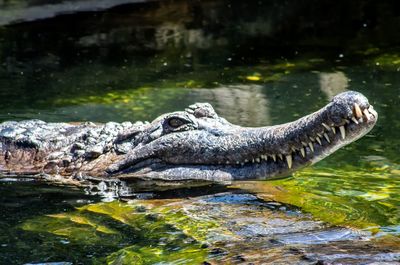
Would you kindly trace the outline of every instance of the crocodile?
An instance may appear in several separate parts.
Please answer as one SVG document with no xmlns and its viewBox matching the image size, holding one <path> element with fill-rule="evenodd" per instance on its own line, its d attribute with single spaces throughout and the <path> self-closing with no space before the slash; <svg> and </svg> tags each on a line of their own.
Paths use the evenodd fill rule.
<svg viewBox="0 0 400 265">
<path fill-rule="evenodd" d="M 46 180 L 70 183 L 80 185 L 98 180 L 109 180 L 132 181 L 136 180 L 181 181 L 198 181 L 224 183 L 234 180 L 271 179 L 289 176 L 294 171 L 319 161 L 338 149 L 358 139 L 371 130 L 376 123 L 378 115 L 366 97 L 356 91 L 348 91 L 337 95 L 320 110 L 289 123 L 264 127 L 243 127 L 233 124 L 218 115 L 209 103 L 196 103 L 181 111 L 164 114 L 150 122 L 131 122 L 96 124 L 91 122 L 77 123 L 48 123 L 39 120 L 9 121 L 0 124 L 0 175 L 19 178 L 33 175 Z"/>
</svg>

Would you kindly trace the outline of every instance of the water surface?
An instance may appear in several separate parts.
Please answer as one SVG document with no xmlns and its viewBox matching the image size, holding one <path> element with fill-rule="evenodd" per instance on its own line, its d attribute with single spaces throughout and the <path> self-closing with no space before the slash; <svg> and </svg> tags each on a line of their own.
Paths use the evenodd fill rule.
<svg viewBox="0 0 400 265">
<path fill-rule="evenodd" d="M 66 86 L 59 86 L 57 79 L 40 79 L 30 87 L 34 97 L 21 94 L 6 86 L 2 88 L 3 98 L 0 116 L 2 120 L 37 118 L 49 121 L 93 121 L 98 122 L 134 120 L 151 120 L 163 113 L 182 109 L 196 102 L 210 102 L 220 115 L 234 123 L 246 126 L 271 125 L 290 121 L 316 110 L 328 102 L 332 96 L 345 90 L 354 89 L 366 95 L 379 113 L 378 125 L 365 137 L 336 153 L 314 166 L 295 173 L 290 178 L 277 181 L 258 181 L 233 184 L 246 192 L 254 193 L 260 198 L 294 205 L 305 214 L 310 213 L 315 220 L 358 228 L 377 235 L 399 235 L 400 212 L 400 170 L 398 153 L 400 141 L 397 137 L 400 125 L 397 119 L 400 81 L 396 70 L 364 65 L 321 64 L 321 60 L 304 59 L 308 68 L 296 67 L 301 61 L 278 63 L 275 68 L 268 64 L 233 68 L 227 70 L 215 69 L 188 73 L 182 76 L 172 75 L 167 79 L 155 79 L 137 88 L 130 82 L 119 81 L 105 91 L 101 90 L 102 84 L 87 82 L 85 92 L 80 95 L 70 94 L 69 89 L 78 77 L 74 75 L 76 69 L 67 69 L 57 75 L 71 82 Z M 147 226 L 144 220 L 136 220 L 127 228 L 115 222 L 114 215 L 108 222 L 104 216 L 88 215 L 86 210 L 75 213 L 77 208 L 98 201 L 97 197 L 89 197 L 78 191 L 39 185 L 31 182 L 17 183 L 5 181 L 1 183 L 2 230 L 1 234 L 2 262 L 18 259 L 22 262 L 45 261 L 64 261 L 89 263 L 95 260 L 101 263 L 105 257 L 111 260 L 132 255 L 138 259 L 157 260 L 153 249 L 148 249 L 161 233 L 181 233 L 178 228 L 165 228 L 164 220 L 157 224 L 159 232 Z M 196 240 L 198 231 L 193 234 L 183 233 L 182 237 L 189 236 L 186 243 L 177 243 L 174 238 L 166 237 L 166 248 L 158 258 L 177 263 L 182 258 L 198 262 L 207 258 L 208 252 L 202 249 L 200 240 Z M 2 77 L 3 84 L 24 84 L 28 77 Z M 121 232 L 136 225 L 140 227 L 140 233 L 132 231 L 136 238 L 125 238 Z M 174 248 L 180 250 L 179 258 L 167 253 Z M 86 69 L 89 73 L 107 65 L 97 65 Z M 221 73 L 231 76 L 228 80 L 219 80 Z M 263 80 L 270 76 L 275 76 L 274 80 Z M 170 217 L 170 223 L 176 224 L 176 220 Z M 93 232 L 86 230 L 94 226 Z M 49 90 L 40 90 L 46 86 Z M 172 190 L 170 196 L 174 197 Z"/>
</svg>

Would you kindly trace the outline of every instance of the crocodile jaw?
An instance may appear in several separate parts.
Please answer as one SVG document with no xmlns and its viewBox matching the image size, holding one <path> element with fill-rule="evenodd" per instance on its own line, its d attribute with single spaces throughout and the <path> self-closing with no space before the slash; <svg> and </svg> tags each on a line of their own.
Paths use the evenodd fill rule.
<svg viewBox="0 0 400 265">
<path fill-rule="evenodd" d="M 371 130 L 377 121 L 378 115 L 365 97 L 359 93 L 350 91 L 338 95 L 326 106 L 320 110 L 291 123 L 269 127 L 255 128 L 247 128 L 236 126 L 222 128 L 218 134 L 209 134 L 210 130 L 177 132 L 134 149 L 128 157 L 111 166 L 107 171 L 113 176 L 123 179 L 138 178 L 145 178 L 168 180 L 195 180 L 218 181 L 224 182 L 236 179 L 269 179 L 287 176 L 293 171 L 317 162 L 344 146 L 360 138 Z"/>
</svg>

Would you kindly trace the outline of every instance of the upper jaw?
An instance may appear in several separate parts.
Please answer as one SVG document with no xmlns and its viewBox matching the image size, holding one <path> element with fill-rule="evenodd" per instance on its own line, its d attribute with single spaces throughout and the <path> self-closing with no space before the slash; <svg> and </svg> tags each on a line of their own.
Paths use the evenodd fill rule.
<svg viewBox="0 0 400 265">
<path fill-rule="evenodd" d="M 276 126 L 264 131 L 262 138 L 271 140 L 266 140 L 265 150 L 268 156 L 277 156 L 286 157 L 288 168 L 292 167 L 292 156 L 298 155 L 304 163 L 307 161 L 315 162 L 320 160 L 344 145 L 356 140 L 364 135 L 374 127 L 378 117 L 377 113 L 362 94 L 350 91 L 338 95 L 330 103 L 320 110 L 291 123 Z"/>
</svg>

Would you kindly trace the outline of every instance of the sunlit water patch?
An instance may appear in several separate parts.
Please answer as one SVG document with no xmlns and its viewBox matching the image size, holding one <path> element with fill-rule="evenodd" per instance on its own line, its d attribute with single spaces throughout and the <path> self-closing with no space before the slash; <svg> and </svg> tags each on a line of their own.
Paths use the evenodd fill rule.
<svg viewBox="0 0 400 265">
<path fill-rule="evenodd" d="M 365 162 L 362 168 L 349 165 L 338 168 L 332 168 L 317 166 L 305 169 L 293 174 L 293 178 L 269 182 L 250 182 L 237 184 L 242 188 L 255 192 L 262 198 L 275 200 L 298 206 L 306 212 L 312 213 L 317 219 L 340 225 L 344 225 L 367 229 L 373 232 L 385 232 L 400 235 L 397 227 L 400 222 L 400 210 L 399 206 L 400 200 L 400 165 L 391 164 L 386 160 L 381 160 L 376 157 L 369 157 L 372 161 Z"/>
</svg>

